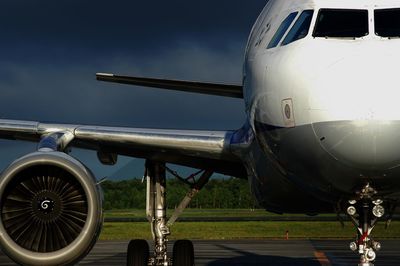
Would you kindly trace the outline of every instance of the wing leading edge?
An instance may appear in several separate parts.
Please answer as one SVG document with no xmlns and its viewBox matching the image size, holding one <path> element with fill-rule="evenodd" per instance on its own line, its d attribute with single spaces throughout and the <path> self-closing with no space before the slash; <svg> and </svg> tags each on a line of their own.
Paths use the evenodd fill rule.
<svg viewBox="0 0 400 266">
<path fill-rule="evenodd" d="M 189 81 L 173 80 L 161 79 L 138 77 L 134 77 L 126 76 L 104 73 L 97 73 L 96 76 L 97 80 L 109 82 L 141 86 L 147 87 L 160 88 L 164 89 L 182 91 L 205 94 L 214 95 L 237 98 L 243 98 L 243 87 L 240 85 L 227 84 L 209 83 Z"/>
<path fill-rule="evenodd" d="M 178 130 L 152 129 L 117 127 L 42 123 L 30 121 L 8 120 L 0 120 L 0 138 L 7 139 L 38 141 L 43 137 L 51 133 L 68 131 L 74 135 L 74 139 L 71 143 L 72 146 L 95 150 L 104 153 L 117 154 L 162 161 L 198 168 L 206 169 L 210 169 L 220 173 L 240 177 L 245 177 L 245 170 L 239 158 L 232 154 L 230 145 L 232 136 L 235 131 L 212 131 Z"/>
</svg>

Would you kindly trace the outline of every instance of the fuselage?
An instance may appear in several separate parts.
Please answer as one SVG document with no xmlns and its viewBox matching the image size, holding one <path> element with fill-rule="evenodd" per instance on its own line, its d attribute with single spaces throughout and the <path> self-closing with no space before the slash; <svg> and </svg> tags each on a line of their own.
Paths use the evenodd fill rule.
<svg viewBox="0 0 400 266">
<path fill-rule="evenodd" d="M 281 186 L 289 183 L 297 187 L 294 197 L 304 192 L 305 202 L 314 202 L 312 198 L 331 204 L 341 200 L 351 199 L 361 187 L 370 182 L 382 196 L 394 199 L 400 198 L 400 106 L 397 102 L 400 94 L 396 64 L 400 61 L 400 20 L 392 18 L 400 16 L 400 1 L 278 1 L 271 0 L 267 4 L 253 28 L 247 47 L 244 68 L 244 94 L 249 127 L 254 133 L 258 147 L 251 149 L 249 156 L 254 158 L 247 163 L 249 175 L 253 177 L 253 189 L 265 206 L 274 209 L 280 197 L 268 196 L 270 185 Z M 282 211 L 298 211 L 293 207 L 282 207 Z M 320 209 L 317 205 L 314 212 L 323 211 L 326 207 Z"/>
</svg>

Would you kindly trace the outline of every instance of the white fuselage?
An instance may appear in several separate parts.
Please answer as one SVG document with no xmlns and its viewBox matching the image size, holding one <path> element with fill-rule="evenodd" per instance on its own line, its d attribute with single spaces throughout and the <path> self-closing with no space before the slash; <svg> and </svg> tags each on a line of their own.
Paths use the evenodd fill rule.
<svg viewBox="0 0 400 266">
<path fill-rule="evenodd" d="M 385 194 L 396 194 L 400 188 L 396 178 L 396 185 L 389 189 L 399 172 L 400 158 L 400 107 L 398 103 L 400 94 L 399 76 L 397 65 L 400 61 L 400 40 L 398 36 L 383 37 L 376 34 L 374 10 L 400 8 L 400 1 L 321 1 L 278 1 L 271 0 L 266 6 L 255 24 L 248 43 L 244 68 L 244 94 L 249 123 L 256 134 L 258 142 L 273 164 L 277 165 L 283 176 L 292 175 L 296 182 L 313 183 L 321 193 L 332 192 L 333 195 L 345 194 L 349 195 L 365 183 L 374 182 Z M 319 20 L 319 11 L 326 10 L 362 10 L 368 17 L 365 36 L 350 37 L 315 37 L 315 28 Z M 288 36 L 306 10 L 312 16 L 307 34 L 299 39 L 285 44 Z M 296 11 L 293 19 L 275 47 L 269 47 L 283 21 Z"/>
<path fill-rule="evenodd" d="M 275 1 L 271 0 L 264 10 L 254 28 L 248 45 L 245 69 L 246 82 L 245 95 L 249 115 L 254 116 L 257 108 L 264 109 L 269 115 L 268 120 L 262 121 L 272 125 L 285 127 L 286 123 L 281 111 L 281 102 L 286 99 L 292 99 L 295 111 L 295 124 L 300 125 L 321 122 L 347 120 L 400 120 L 400 108 L 396 108 L 397 98 L 400 94 L 398 87 L 398 67 L 400 56 L 400 39 L 383 38 L 374 34 L 374 27 L 373 18 L 370 18 L 369 29 L 369 35 L 358 39 L 340 38 L 316 38 L 312 36 L 319 8 L 364 9 L 369 10 L 369 15 L 373 17 L 373 11 L 377 8 L 400 8 L 400 1 L 395 4 L 375 4 L 383 1 L 346 1 L 353 4 L 340 5 L 339 1 L 294 1 Z M 271 49 L 266 48 L 281 22 L 290 13 L 295 11 L 299 12 L 313 8 L 314 13 L 308 35 L 302 39 L 286 45 L 279 45 Z M 269 22 L 269 29 L 266 34 L 262 32 Z M 261 43 L 259 35 L 263 36 Z"/>
</svg>

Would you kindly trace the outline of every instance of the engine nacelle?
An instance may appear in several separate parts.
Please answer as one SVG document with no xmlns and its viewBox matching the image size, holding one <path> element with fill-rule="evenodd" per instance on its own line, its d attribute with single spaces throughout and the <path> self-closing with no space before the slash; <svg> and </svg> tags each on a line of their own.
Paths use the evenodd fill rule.
<svg viewBox="0 0 400 266">
<path fill-rule="evenodd" d="M 90 251 L 99 236 L 103 220 L 102 211 L 102 193 L 92 173 L 79 161 L 64 153 L 55 151 L 43 152 L 38 151 L 27 155 L 13 162 L 2 174 L 0 182 L 0 244 L 4 252 L 12 259 L 19 264 L 26 265 L 68 265 L 76 263 Z"/>
</svg>

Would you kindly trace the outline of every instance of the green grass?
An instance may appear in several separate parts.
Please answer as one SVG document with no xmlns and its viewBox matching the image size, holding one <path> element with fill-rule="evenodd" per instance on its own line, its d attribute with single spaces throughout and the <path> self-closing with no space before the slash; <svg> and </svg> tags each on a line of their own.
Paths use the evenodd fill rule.
<svg viewBox="0 0 400 266">
<path fill-rule="evenodd" d="M 355 236 L 355 230 L 350 222 L 346 222 L 343 230 L 338 222 L 177 222 L 171 229 L 172 234 L 169 239 L 261 239 L 265 238 L 284 239 L 286 232 L 288 229 L 290 238 L 351 238 Z M 137 238 L 151 239 L 150 228 L 150 223 L 139 222 L 137 223 L 105 223 L 103 229 L 100 239 L 105 240 L 125 240 Z M 400 238 L 400 222 L 394 220 L 388 230 L 384 230 L 384 223 L 378 224 L 373 233 L 375 238 Z"/>
<path fill-rule="evenodd" d="M 177 222 L 171 229 L 172 234 L 170 239 L 180 239 L 184 238 L 195 239 L 251 239 L 274 238 L 283 239 L 287 230 L 290 238 L 351 238 L 355 236 L 355 230 L 353 226 L 350 222 L 346 222 L 343 229 L 338 222 L 295 222 L 291 221 L 265 222 Z M 126 240 L 136 238 L 151 239 L 150 224 L 145 222 L 139 222 L 135 223 L 105 223 L 103 229 L 100 239 L 107 240 Z M 277 214 L 269 213 L 263 210 L 257 209 L 253 210 L 245 209 L 186 209 L 181 217 L 254 217 L 277 216 Z M 400 221 L 394 221 L 388 230 L 384 230 L 384 223 L 379 223 L 373 233 L 376 238 L 400 238 Z M 131 217 L 145 217 L 145 211 L 132 209 L 128 210 L 114 210 L 105 212 L 105 217 L 116 217 L 120 218 Z M 170 215 L 174 212 L 170 209 L 167 213 Z M 331 214 L 323 215 L 324 216 L 336 216 Z"/>
<path fill-rule="evenodd" d="M 256 217 L 277 216 L 281 216 L 278 214 L 271 213 L 261 209 L 256 209 L 252 210 L 248 209 L 185 209 L 181 217 Z M 113 210 L 105 212 L 105 217 L 110 218 L 134 218 L 138 217 L 142 218 L 145 217 L 145 210 L 139 209 L 141 210 L 133 209 L 129 209 L 127 210 Z M 168 210 L 166 214 L 171 215 L 175 211 L 173 210 Z M 305 216 L 302 214 L 298 214 L 296 215 L 289 215 L 292 216 Z M 323 216 L 336 216 L 332 214 L 328 214 L 326 215 L 320 215 Z"/>
</svg>

